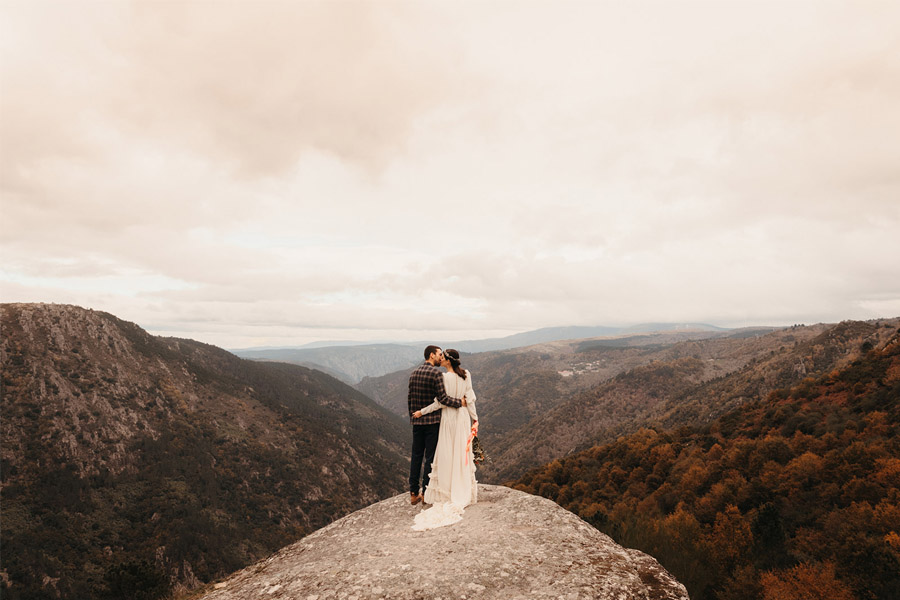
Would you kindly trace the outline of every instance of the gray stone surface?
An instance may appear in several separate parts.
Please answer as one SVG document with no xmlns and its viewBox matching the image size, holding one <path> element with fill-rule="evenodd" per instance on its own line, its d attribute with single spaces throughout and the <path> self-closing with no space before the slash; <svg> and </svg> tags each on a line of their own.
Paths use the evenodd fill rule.
<svg viewBox="0 0 900 600">
<path fill-rule="evenodd" d="M 272 556 L 237 573 L 210 588 L 203 600 L 263 600 L 394 599 L 398 600 L 477 599 L 606 599 L 687 600 L 685 589 L 649 555 L 624 548 L 552 501 L 500 486 L 479 485 L 479 503 L 468 507 L 461 523 L 420 533 L 412 530 L 413 518 L 422 505 L 410 506 L 407 495 L 396 496 L 353 513 L 287 547 Z"/>
</svg>

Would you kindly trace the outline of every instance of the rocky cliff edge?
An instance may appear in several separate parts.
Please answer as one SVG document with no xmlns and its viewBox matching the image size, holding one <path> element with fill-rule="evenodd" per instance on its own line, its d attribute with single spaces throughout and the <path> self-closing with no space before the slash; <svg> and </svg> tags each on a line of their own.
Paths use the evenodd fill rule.
<svg viewBox="0 0 900 600">
<path fill-rule="evenodd" d="M 605 535 L 551 501 L 501 486 L 479 485 L 479 502 L 467 508 L 462 522 L 446 527 L 423 532 L 412 531 L 413 518 L 422 506 L 411 506 L 405 493 L 353 513 L 287 547 L 268 558 L 210 586 L 203 600 L 279 599 L 284 600 L 373 599 L 420 600 L 455 599 L 605 599 L 688 600 L 687 590 L 652 558 L 638 551 L 622 548 Z"/>
</svg>

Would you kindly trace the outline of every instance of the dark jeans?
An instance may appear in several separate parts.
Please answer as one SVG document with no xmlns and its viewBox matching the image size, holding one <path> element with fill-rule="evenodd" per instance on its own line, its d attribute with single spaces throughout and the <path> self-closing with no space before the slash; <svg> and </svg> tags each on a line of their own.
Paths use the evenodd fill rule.
<svg viewBox="0 0 900 600">
<path fill-rule="evenodd" d="M 410 474 L 409 481 L 411 494 L 418 494 L 420 489 L 419 484 L 420 478 L 423 468 L 423 457 L 424 459 L 424 475 L 421 488 L 423 492 L 428 486 L 431 467 L 435 452 L 439 434 L 440 423 L 425 425 L 414 425 Z"/>
</svg>

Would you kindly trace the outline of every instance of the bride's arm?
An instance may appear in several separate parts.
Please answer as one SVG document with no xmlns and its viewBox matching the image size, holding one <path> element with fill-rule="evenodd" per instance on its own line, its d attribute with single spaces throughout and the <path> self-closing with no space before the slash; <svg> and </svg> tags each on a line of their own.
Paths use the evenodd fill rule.
<svg viewBox="0 0 900 600">
<path fill-rule="evenodd" d="M 472 386 L 472 373 L 467 371 L 467 375 L 466 380 L 467 384 L 465 396 L 467 402 L 466 406 L 473 422 L 478 420 L 476 409 L 476 395 Z"/>
<path fill-rule="evenodd" d="M 419 410 L 420 416 L 428 414 L 437 410 L 441 408 L 442 406 L 436 399 L 433 403 Z"/>
</svg>

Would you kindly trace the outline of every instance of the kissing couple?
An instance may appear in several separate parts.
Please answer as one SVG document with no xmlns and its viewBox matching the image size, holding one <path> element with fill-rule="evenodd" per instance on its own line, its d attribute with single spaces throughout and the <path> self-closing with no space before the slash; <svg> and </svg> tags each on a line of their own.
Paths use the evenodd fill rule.
<svg viewBox="0 0 900 600">
<path fill-rule="evenodd" d="M 476 400 L 470 372 L 462 368 L 458 351 L 451 349 L 444 351 L 438 346 L 429 345 L 424 351 L 425 362 L 413 371 L 409 379 L 408 406 L 413 435 L 410 477 L 410 500 L 413 505 L 423 502 L 432 506 L 416 515 L 413 528 L 421 531 L 460 522 L 465 507 L 477 501 L 476 468 L 470 442 L 478 430 L 478 419 L 475 406 Z M 438 367 L 447 368 L 443 373 Z"/>
</svg>

